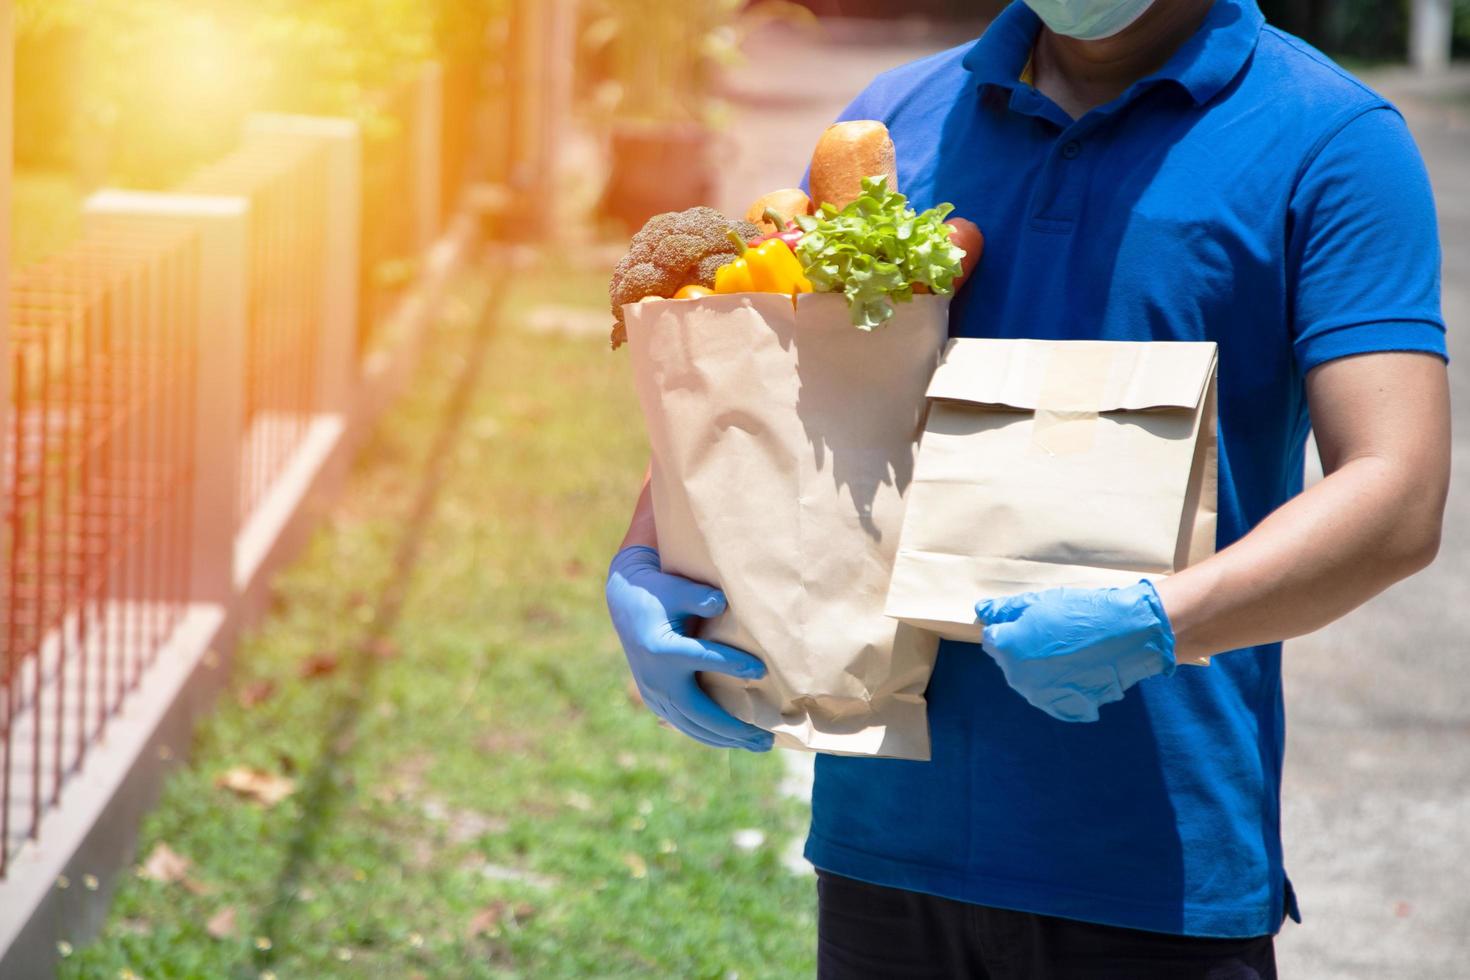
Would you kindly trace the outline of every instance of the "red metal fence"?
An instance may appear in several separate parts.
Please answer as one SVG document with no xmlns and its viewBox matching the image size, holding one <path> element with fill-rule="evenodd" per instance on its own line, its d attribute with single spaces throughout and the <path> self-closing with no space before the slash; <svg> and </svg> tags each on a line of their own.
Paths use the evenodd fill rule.
<svg viewBox="0 0 1470 980">
<path fill-rule="evenodd" d="M 269 523 L 249 520 L 290 506 L 260 507 L 295 461 L 313 458 L 305 446 L 354 407 L 353 291 L 360 307 L 358 354 L 416 272 L 424 247 L 439 228 L 467 173 L 475 77 L 466 67 L 402 86 L 382 103 L 386 127 L 357 133 L 344 121 L 260 116 L 236 152 L 199 173 L 173 194 L 102 193 L 91 202 L 85 236 L 59 256 L 10 276 L 9 401 L 0 411 L 0 879 L 107 731 L 147 671 L 200 608 L 227 606 L 242 586 L 239 562 Z"/>
<path fill-rule="evenodd" d="M 4 647 L 0 683 L 0 875 L 17 845 L 36 835 L 44 811 L 56 803 L 67 775 L 76 770 L 175 627 L 188 599 L 190 485 L 193 473 L 193 410 L 199 250 L 196 236 L 180 224 L 112 219 L 95 223 L 87 237 L 61 256 L 12 277 L 10 302 L 11 404 L 3 436 L 4 533 L 0 541 L 0 637 Z"/>
</svg>

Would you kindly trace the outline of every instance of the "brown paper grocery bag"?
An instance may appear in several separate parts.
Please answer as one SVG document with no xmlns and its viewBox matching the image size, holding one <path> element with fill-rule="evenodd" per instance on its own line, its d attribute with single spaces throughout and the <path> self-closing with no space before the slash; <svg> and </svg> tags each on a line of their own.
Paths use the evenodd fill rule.
<svg viewBox="0 0 1470 980">
<path fill-rule="evenodd" d="M 776 733 L 778 745 L 832 753 L 928 759 L 929 746 L 924 697 L 937 646 L 934 636 L 884 616 L 883 607 L 925 405 L 924 394 L 947 334 L 948 303 L 940 297 L 918 296 L 885 325 L 868 333 L 851 326 L 846 300 L 839 294 L 785 295 L 748 293 L 684 301 L 649 301 L 624 307 L 634 376 L 651 446 L 653 503 L 663 569 L 722 588 L 730 602 L 727 614 L 705 623 L 700 635 L 752 652 L 767 664 L 767 677 L 755 683 L 709 673 L 700 676 L 705 689 L 733 715 Z"/>
<path fill-rule="evenodd" d="M 958 339 L 950 342 L 928 388 L 929 410 L 886 606 L 889 616 L 949 638 L 976 642 L 982 631 L 973 609 L 976 600 L 1059 586 L 1092 587 L 1124 586 L 1171 574 L 1214 553 L 1216 522 L 1216 346 L 1212 343 Z"/>
</svg>

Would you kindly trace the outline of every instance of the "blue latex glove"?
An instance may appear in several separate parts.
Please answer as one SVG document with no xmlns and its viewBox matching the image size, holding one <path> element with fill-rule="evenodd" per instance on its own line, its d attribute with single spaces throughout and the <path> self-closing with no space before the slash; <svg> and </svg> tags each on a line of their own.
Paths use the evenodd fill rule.
<svg viewBox="0 0 1470 980">
<path fill-rule="evenodd" d="M 982 648 L 998 663 L 1008 683 L 1032 705 L 1063 721 L 1097 721 L 1100 705 L 1120 700 L 1127 689 L 1148 676 L 1172 674 L 1175 668 L 1175 637 L 1155 588 L 1145 581 L 1127 588 L 1089 589 L 1059 588 L 982 601 L 975 606 L 978 619 L 987 624 L 983 632 Z"/>
<path fill-rule="evenodd" d="M 772 747 L 772 734 L 731 716 L 700 688 L 695 673 L 709 671 L 753 680 L 765 676 L 765 666 L 754 656 L 725 645 L 690 637 L 685 630 L 691 619 L 717 616 L 726 610 L 725 596 L 717 589 L 662 572 L 658 552 L 647 546 L 631 546 L 617 553 L 611 564 L 605 592 L 609 611 L 643 701 L 658 716 L 688 736 L 713 747 L 766 751 Z"/>
</svg>

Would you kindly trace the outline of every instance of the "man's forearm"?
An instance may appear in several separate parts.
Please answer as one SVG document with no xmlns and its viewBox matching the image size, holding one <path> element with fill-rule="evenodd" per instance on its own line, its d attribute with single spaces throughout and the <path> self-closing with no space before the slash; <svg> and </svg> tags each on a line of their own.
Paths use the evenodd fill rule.
<svg viewBox="0 0 1470 980">
<path fill-rule="evenodd" d="M 657 538 L 651 496 L 651 476 L 646 472 L 642 488 L 636 503 L 629 527 L 620 548 L 643 545 L 657 549 Z"/>
<path fill-rule="evenodd" d="M 1423 492 L 1381 459 L 1366 458 L 1352 462 L 1274 512 L 1247 536 L 1207 561 L 1155 584 L 1176 635 L 1176 656 L 1180 660 L 1303 635 L 1328 624 L 1397 581 L 1424 567 L 1433 557 L 1439 530 L 1419 513 L 1411 497 Z"/>
<path fill-rule="evenodd" d="M 1322 627 L 1432 561 L 1438 545 L 1449 476 L 1450 444 L 1447 378 L 1441 361 L 1424 355 L 1385 353 L 1328 364 L 1308 377 L 1308 395 L 1327 477 L 1271 514 L 1246 536 L 1214 557 L 1156 584 L 1175 635 L 1178 660 L 1296 637 Z"/>
</svg>

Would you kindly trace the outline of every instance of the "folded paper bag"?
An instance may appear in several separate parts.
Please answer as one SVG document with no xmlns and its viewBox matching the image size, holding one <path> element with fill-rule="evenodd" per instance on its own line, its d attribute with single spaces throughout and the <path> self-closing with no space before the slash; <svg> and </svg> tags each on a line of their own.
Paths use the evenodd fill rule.
<svg viewBox="0 0 1470 980">
<path fill-rule="evenodd" d="M 1214 553 L 1216 520 L 1216 346 L 1212 343 L 959 339 L 951 340 L 926 392 L 930 403 L 886 605 L 888 615 L 951 639 L 978 642 L 982 629 L 972 608 L 978 599 L 1062 586 L 1109 588 L 1167 576 Z"/>
<path fill-rule="evenodd" d="M 925 406 L 925 392 L 947 335 L 948 301 L 936 296 L 917 296 L 882 327 L 868 333 L 854 328 L 841 294 L 782 295 L 746 293 L 683 301 L 657 300 L 624 307 L 634 379 L 651 447 L 651 495 L 664 570 L 720 587 L 728 597 L 729 612 L 703 624 L 701 635 L 751 652 L 767 664 L 768 676 L 754 683 L 707 672 L 700 677 L 704 689 L 732 714 L 775 733 L 779 746 L 834 753 L 928 759 L 929 743 L 924 695 L 938 645 L 933 635 L 887 618 L 883 608 Z"/>
</svg>

